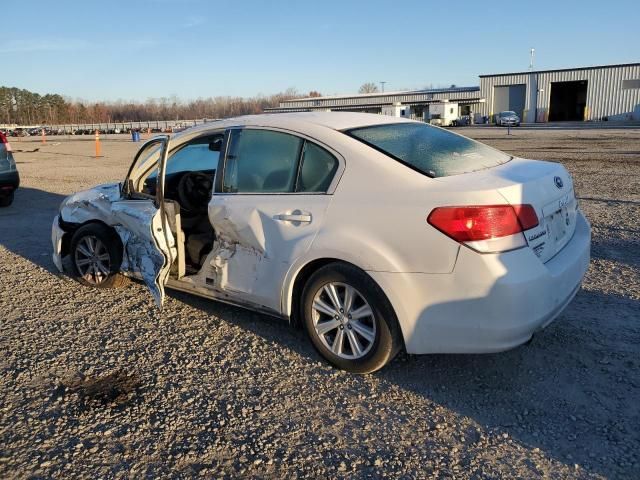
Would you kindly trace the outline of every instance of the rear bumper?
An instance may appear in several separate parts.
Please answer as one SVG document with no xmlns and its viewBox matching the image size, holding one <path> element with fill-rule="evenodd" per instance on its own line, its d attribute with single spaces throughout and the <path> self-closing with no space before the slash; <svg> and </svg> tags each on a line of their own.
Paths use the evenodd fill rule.
<svg viewBox="0 0 640 480">
<path fill-rule="evenodd" d="M 579 289 L 590 261 L 590 225 L 579 211 L 574 235 L 568 244 L 554 257 L 543 264 L 528 247 L 500 254 L 480 254 L 462 247 L 452 274 L 413 274 L 369 272 L 387 294 L 398 316 L 408 353 L 488 353 L 506 350 L 527 342 L 535 331 L 545 327 L 555 319 L 571 301 Z"/>
<path fill-rule="evenodd" d="M 0 173 L 0 196 L 8 195 L 14 191 L 18 188 L 20 183 L 19 171 L 15 170 L 13 171 Z"/>
</svg>

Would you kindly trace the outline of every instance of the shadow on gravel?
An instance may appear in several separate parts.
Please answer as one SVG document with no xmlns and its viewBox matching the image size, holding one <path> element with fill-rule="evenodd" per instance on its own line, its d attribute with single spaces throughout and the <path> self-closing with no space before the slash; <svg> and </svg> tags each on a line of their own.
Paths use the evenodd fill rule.
<svg viewBox="0 0 640 480">
<path fill-rule="evenodd" d="M 640 385 L 640 379 L 630 374 L 630 385 L 616 385 L 627 371 L 637 372 L 637 361 L 631 352 L 640 339 L 632 328 L 625 329 L 640 306 L 638 302 L 627 298 L 582 290 L 561 316 L 546 329 L 535 336 L 532 343 L 503 353 L 479 355 L 434 355 L 412 356 L 404 354 L 374 375 L 384 383 L 394 385 L 425 398 L 449 410 L 474 419 L 485 433 L 504 435 L 532 450 L 538 448 L 553 460 L 572 466 L 576 463 L 590 471 L 606 475 L 614 474 L 623 454 L 614 450 L 616 444 L 633 444 L 634 426 L 640 423 L 640 414 L 634 403 L 632 390 Z M 193 307 L 295 352 L 308 362 L 322 361 L 308 342 L 304 333 L 275 318 L 247 311 L 243 309 L 177 292 L 169 292 L 170 296 Z M 355 377 L 354 402 L 356 393 L 371 389 L 366 376 Z M 421 418 L 429 418 L 434 412 L 430 406 Z M 479 433 L 471 433 L 470 447 Z M 600 331 L 604 322 L 608 323 L 606 332 Z M 609 317 L 614 311 L 619 324 Z M 633 469 L 629 463 L 624 469 Z"/>
<path fill-rule="evenodd" d="M 12 252 L 51 272 L 58 272 L 51 259 L 51 226 L 54 216 L 57 214 L 60 204 L 66 196 L 37 189 L 26 187 L 20 187 L 16 192 L 13 204 L 5 208 L 0 208 L 0 245 Z"/>
<path fill-rule="evenodd" d="M 604 475 L 615 475 L 624 464 L 623 470 L 639 473 L 622 445 L 633 444 L 640 415 L 634 394 L 640 386 L 637 356 L 637 344 L 640 340 L 636 325 L 640 302 L 616 295 L 582 290 L 556 321 L 535 336 L 531 344 L 498 354 L 472 355 L 437 355 L 411 356 L 406 363 L 396 361 L 378 373 L 379 377 L 475 420 L 486 429 L 498 433 L 502 432 L 532 449 L 538 448 L 551 458 L 570 466 L 577 464 Z"/>
<path fill-rule="evenodd" d="M 255 312 L 239 307 L 173 290 L 167 289 L 166 294 L 171 297 L 194 308 L 202 311 L 209 315 L 233 324 L 261 337 L 266 340 L 286 347 L 294 351 L 309 361 L 317 361 L 321 359 L 311 345 L 302 329 L 291 326 L 286 320 Z"/>
<path fill-rule="evenodd" d="M 616 232 L 623 232 L 632 234 L 632 238 L 625 239 L 600 237 L 594 237 L 592 244 L 591 256 L 598 259 L 611 261 L 629 266 L 636 269 L 640 269 L 640 239 L 637 234 L 640 233 L 640 230 L 620 229 L 603 226 L 599 228 Z"/>
</svg>

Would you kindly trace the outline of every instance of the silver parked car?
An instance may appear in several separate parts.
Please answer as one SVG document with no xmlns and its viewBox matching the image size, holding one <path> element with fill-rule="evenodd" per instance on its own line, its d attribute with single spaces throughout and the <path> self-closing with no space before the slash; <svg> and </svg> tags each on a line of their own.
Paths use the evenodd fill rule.
<svg viewBox="0 0 640 480">
<path fill-rule="evenodd" d="M 496 126 L 520 126 L 521 121 L 519 116 L 515 112 L 511 111 L 502 111 L 496 115 Z"/>
</svg>

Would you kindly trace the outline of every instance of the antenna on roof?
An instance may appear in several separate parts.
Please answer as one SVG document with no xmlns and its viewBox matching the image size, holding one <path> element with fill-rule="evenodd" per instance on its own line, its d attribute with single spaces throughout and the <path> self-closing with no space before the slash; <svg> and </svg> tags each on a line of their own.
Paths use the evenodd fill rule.
<svg viewBox="0 0 640 480">
<path fill-rule="evenodd" d="M 536 49 L 532 48 L 530 50 L 530 61 L 529 70 L 532 71 L 534 66 L 534 60 L 535 50 Z"/>
</svg>

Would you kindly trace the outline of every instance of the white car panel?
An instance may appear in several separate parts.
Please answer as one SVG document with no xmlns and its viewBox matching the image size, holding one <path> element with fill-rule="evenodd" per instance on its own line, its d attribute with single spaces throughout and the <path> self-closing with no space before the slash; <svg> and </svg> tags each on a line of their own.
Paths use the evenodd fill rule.
<svg viewBox="0 0 640 480">
<path fill-rule="evenodd" d="M 152 200 L 121 200 L 120 184 L 114 183 L 101 185 L 72 195 L 63 201 L 59 216 L 63 221 L 79 225 L 91 221 L 99 221 L 113 227 L 120 237 L 124 248 L 124 255 L 121 269 L 140 275 L 149 288 L 157 304 L 161 306 L 164 293 L 163 285 L 168 274 L 170 264 L 167 259 L 175 257 L 175 241 L 170 231 L 162 229 L 162 223 L 159 217 L 159 211 Z M 54 264 L 61 251 L 61 240 L 56 238 L 54 242 Z M 163 235 L 153 235 L 159 228 Z M 58 227 L 56 222 L 53 228 L 53 235 Z M 60 271 L 62 265 L 60 259 Z"/>
<path fill-rule="evenodd" d="M 368 272 L 386 293 L 395 309 L 402 330 L 407 352 L 416 354 L 437 353 L 488 353 L 506 350 L 524 343 L 538 330 L 545 327 L 559 315 L 576 293 L 588 268 L 590 255 L 590 226 L 580 212 L 576 229 L 567 247 L 546 263 L 542 263 L 531 250 L 525 248 L 499 254 L 479 254 L 465 247 L 461 248 L 454 272 L 450 275 L 408 274 L 396 274 L 384 272 Z"/>
<path fill-rule="evenodd" d="M 575 227 L 577 207 L 571 176 L 560 163 L 515 158 L 509 162 L 487 170 L 460 175 L 438 178 L 437 182 L 445 185 L 448 190 L 452 189 L 470 192 L 478 185 L 498 193 L 509 203 L 513 205 L 531 204 L 537 212 L 539 226 L 524 232 L 529 246 L 543 262 L 549 261 L 567 243 Z M 561 235 L 557 223 L 555 227 L 553 217 L 558 215 L 565 224 Z M 561 188 L 556 185 L 556 178 L 560 178 Z"/>
<path fill-rule="evenodd" d="M 172 259 L 176 258 L 177 251 L 174 237 L 168 228 L 163 228 L 161 213 L 152 200 L 123 200 L 112 203 L 112 219 L 109 224 L 115 227 L 122 241 L 125 253 L 124 258 L 126 262 L 123 269 L 139 274 L 151 292 L 157 305 L 161 308 L 164 298 L 164 286 L 168 278 Z"/>
<path fill-rule="evenodd" d="M 211 276 L 215 286 L 228 293 L 239 295 L 242 299 L 280 312 L 282 283 L 290 265 L 307 252 L 324 221 L 326 211 L 332 198 L 332 195 L 310 195 L 288 194 L 271 195 L 241 194 L 214 194 L 209 205 L 209 219 L 216 232 L 216 240 L 212 251 L 206 261 L 207 265 L 212 267 Z"/>
</svg>

